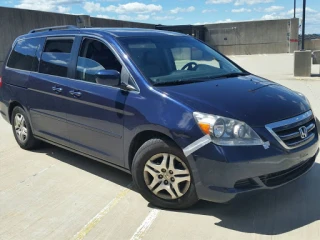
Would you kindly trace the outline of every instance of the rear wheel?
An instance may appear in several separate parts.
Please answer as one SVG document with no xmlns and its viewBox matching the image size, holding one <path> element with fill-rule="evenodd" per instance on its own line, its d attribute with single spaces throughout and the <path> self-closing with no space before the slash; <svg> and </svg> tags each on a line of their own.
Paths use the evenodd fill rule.
<svg viewBox="0 0 320 240">
<path fill-rule="evenodd" d="M 15 138 L 20 147 L 27 150 L 35 147 L 39 144 L 38 140 L 34 138 L 30 125 L 29 121 L 24 110 L 20 107 L 18 106 L 13 109 L 11 120 L 12 122 L 12 127 Z"/>
<path fill-rule="evenodd" d="M 143 197 L 156 206 L 164 208 L 179 209 L 187 208 L 195 204 L 198 200 L 193 182 L 191 171 L 185 157 L 182 152 L 175 144 L 168 140 L 160 139 L 151 139 L 142 145 L 135 155 L 132 168 L 132 173 L 134 181 Z"/>
</svg>

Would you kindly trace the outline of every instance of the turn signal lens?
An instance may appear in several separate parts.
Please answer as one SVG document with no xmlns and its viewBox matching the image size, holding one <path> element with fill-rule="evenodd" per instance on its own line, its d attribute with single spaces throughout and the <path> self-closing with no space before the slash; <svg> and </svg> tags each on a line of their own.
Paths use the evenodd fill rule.
<svg viewBox="0 0 320 240">
<path fill-rule="evenodd" d="M 206 134 L 210 134 L 210 124 L 209 123 L 205 123 L 199 122 L 198 124 L 202 131 Z"/>
</svg>

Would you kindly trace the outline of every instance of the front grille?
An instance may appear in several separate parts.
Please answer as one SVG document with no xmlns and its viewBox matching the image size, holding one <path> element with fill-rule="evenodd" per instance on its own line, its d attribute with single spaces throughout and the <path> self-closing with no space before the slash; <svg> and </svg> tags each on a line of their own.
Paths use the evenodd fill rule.
<svg viewBox="0 0 320 240">
<path fill-rule="evenodd" d="M 316 127 L 316 123 L 311 110 L 296 117 L 278 122 L 266 125 L 267 130 L 275 137 L 284 148 L 289 149 L 297 148 L 306 144 L 313 140 L 317 133 Z M 302 136 L 300 132 L 301 128 L 305 128 L 306 132 L 306 136 Z"/>
<path fill-rule="evenodd" d="M 279 137 L 287 146 L 291 147 L 295 147 L 300 146 L 310 141 L 314 138 L 315 134 L 315 121 L 316 120 L 312 119 L 306 123 L 302 123 L 295 127 L 285 130 L 275 130 L 275 132 Z M 302 139 L 300 135 L 299 128 L 305 126 L 307 129 L 308 134 L 307 137 Z"/>
<path fill-rule="evenodd" d="M 262 182 L 267 186 L 270 187 L 274 187 L 283 184 L 292 180 L 298 177 L 310 169 L 315 161 L 315 157 L 313 157 L 290 168 L 289 169 L 273 173 L 260 176 L 259 177 Z"/>
</svg>

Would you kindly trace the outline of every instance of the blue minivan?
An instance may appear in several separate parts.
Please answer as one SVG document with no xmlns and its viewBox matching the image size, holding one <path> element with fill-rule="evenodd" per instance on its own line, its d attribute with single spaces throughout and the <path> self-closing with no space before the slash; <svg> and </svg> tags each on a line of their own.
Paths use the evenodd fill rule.
<svg viewBox="0 0 320 240">
<path fill-rule="evenodd" d="M 132 174 L 135 185 L 145 199 L 158 207 L 178 209 L 190 207 L 200 199 L 221 203 L 227 202 L 241 193 L 262 189 L 272 189 L 283 185 L 306 173 L 313 165 L 319 150 L 319 138 L 315 116 L 305 96 L 276 83 L 251 74 L 221 54 L 195 38 L 178 33 L 154 30 L 117 28 L 78 28 L 70 26 L 34 29 L 15 40 L 4 64 L 0 81 L 0 111 L 3 118 L 11 124 L 16 141 L 24 149 L 32 149 L 42 140 L 112 166 Z"/>
</svg>

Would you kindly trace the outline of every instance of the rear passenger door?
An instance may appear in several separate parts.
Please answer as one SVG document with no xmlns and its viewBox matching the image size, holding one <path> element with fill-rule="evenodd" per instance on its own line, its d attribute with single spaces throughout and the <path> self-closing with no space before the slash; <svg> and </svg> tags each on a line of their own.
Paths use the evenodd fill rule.
<svg viewBox="0 0 320 240">
<path fill-rule="evenodd" d="M 70 63 L 74 37 L 52 37 L 46 39 L 41 56 L 38 73 L 32 72 L 29 77 L 28 94 L 28 101 L 30 108 L 30 113 L 34 131 L 34 134 L 51 141 L 67 146 L 69 145 L 69 141 L 67 131 L 67 127 L 66 118 L 68 109 L 66 97 L 68 93 L 67 91 L 68 77 L 70 73 Z"/>
<path fill-rule="evenodd" d="M 127 94 L 119 88 L 97 84 L 95 80 L 95 75 L 99 70 L 108 69 L 112 69 L 121 72 L 122 66 L 109 48 L 102 41 L 90 38 L 83 38 L 80 48 L 76 58 L 74 80 L 70 82 L 69 97 L 69 110 L 67 115 L 68 123 L 68 131 L 72 148 L 103 160 L 119 165 L 123 165 L 123 110 L 124 104 Z"/>
</svg>

